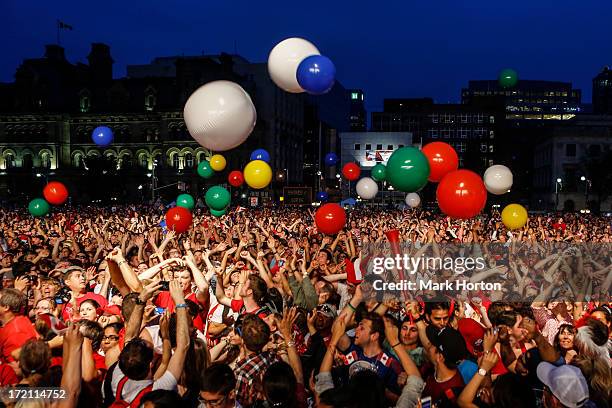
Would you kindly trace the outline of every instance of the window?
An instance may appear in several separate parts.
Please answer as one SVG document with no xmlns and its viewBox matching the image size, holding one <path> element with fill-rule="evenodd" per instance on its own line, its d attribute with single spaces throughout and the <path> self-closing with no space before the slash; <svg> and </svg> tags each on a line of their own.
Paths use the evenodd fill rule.
<svg viewBox="0 0 612 408">
<path fill-rule="evenodd" d="M 432 123 L 438 123 L 439 121 L 438 115 L 437 114 L 433 114 L 431 115 Z"/>
<path fill-rule="evenodd" d="M 462 153 L 466 151 L 466 143 L 464 142 L 460 142 L 456 143 L 456 148 L 459 153 Z"/>
<path fill-rule="evenodd" d="M 475 119 L 476 123 L 484 123 L 484 114 L 480 114 L 480 113 L 475 115 Z"/>
<path fill-rule="evenodd" d="M 371 150 L 371 144 L 366 144 L 365 147 L 366 150 Z"/>
<path fill-rule="evenodd" d="M 80 111 L 83 113 L 85 113 L 89 111 L 90 107 L 90 100 L 89 96 L 85 95 L 82 95 L 80 99 Z"/>
<path fill-rule="evenodd" d="M 192 154 L 190 153 L 186 153 L 185 156 L 185 166 L 188 168 L 192 168 L 194 165 L 194 159 Z"/>
<path fill-rule="evenodd" d="M 489 145 L 489 153 L 493 153 L 494 151 L 494 147 L 493 145 Z"/>
<path fill-rule="evenodd" d="M 466 114 L 460 114 L 460 122 L 463 123 L 468 123 L 468 115 Z"/>
<path fill-rule="evenodd" d="M 179 164 L 180 162 L 178 153 L 174 153 L 171 158 L 172 166 L 173 168 L 177 169 L 179 168 Z"/>
<path fill-rule="evenodd" d="M 48 152 L 43 152 L 41 155 L 40 159 L 42 168 L 50 168 L 51 163 L 50 156 Z"/>
<path fill-rule="evenodd" d="M 153 111 L 155 107 L 156 103 L 156 96 L 152 94 L 148 94 L 145 98 L 145 110 L 148 111 Z"/>
<path fill-rule="evenodd" d="M 354 150 L 357 151 L 359 151 L 361 149 L 361 145 L 359 144 L 355 144 L 354 146 Z"/>
<path fill-rule="evenodd" d="M 495 119 L 494 116 L 490 116 L 489 121 L 491 124 L 495 123 Z"/>
<path fill-rule="evenodd" d="M 429 131 L 428 129 L 428 138 L 433 139 L 437 139 L 438 137 L 438 132 L 439 131 L 430 129 Z"/>
<path fill-rule="evenodd" d="M 148 166 L 148 159 L 146 154 L 142 153 L 138 156 L 138 160 L 140 167 L 145 168 L 149 167 Z"/>
<path fill-rule="evenodd" d="M 489 132 L 489 137 L 490 139 L 494 139 L 494 131 L 492 130 L 490 131 Z"/>
<path fill-rule="evenodd" d="M 470 129 L 460 128 L 458 132 L 458 136 L 461 138 L 465 139 L 469 137 L 469 130 Z"/>
<path fill-rule="evenodd" d="M 480 152 L 482 153 L 486 153 L 488 149 L 488 145 L 485 143 L 481 143 L 480 146 Z"/>
<path fill-rule="evenodd" d="M 383 145 L 381 144 L 377 144 L 376 150 L 382 150 Z"/>
<path fill-rule="evenodd" d="M 566 156 L 569 157 L 575 157 L 576 155 L 576 144 L 566 144 Z"/>
<path fill-rule="evenodd" d="M 352 92 L 351 95 L 351 99 L 354 100 L 358 100 L 359 98 L 359 94 L 356 92 Z"/>
<path fill-rule="evenodd" d="M 15 158 L 13 154 L 9 153 L 6 155 L 5 156 L 5 164 L 7 169 L 10 169 L 15 167 Z"/>
<path fill-rule="evenodd" d="M 393 150 L 393 145 L 388 145 L 387 148 L 387 150 Z"/>
</svg>

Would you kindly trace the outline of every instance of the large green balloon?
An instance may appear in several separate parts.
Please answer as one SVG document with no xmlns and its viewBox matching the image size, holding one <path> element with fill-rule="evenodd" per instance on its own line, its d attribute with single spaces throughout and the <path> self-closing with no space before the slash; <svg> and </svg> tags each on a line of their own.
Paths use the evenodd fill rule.
<svg viewBox="0 0 612 408">
<path fill-rule="evenodd" d="M 518 80 L 518 75 L 516 71 L 512 69 L 503 69 L 499 74 L 498 80 L 499 84 L 502 88 L 512 88 L 517 84 Z"/>
<path fill-rule="evenodd" d="M 390 157 L 386 166 L 386 179 L 395 189 L 404 192 L 416 192 L 426 185 L 429 176 L 430 170 L 428 161 L 426 157 L 419 149 L 412 147 L 402 147 L 394 152 Z"/>
<path fill-rule="evenodd" d="M 187 209 L 191 211 L 194 207 L 195 205 L 195 201 L 193 197 L 189 194 L 183 193 L 185 194 L 181 194 L 177 197 L 176 204 L 177 206 L 186 208 Z"/>
<path fill-rule="evenodd" d="M 205 201 L 207 205 L 210 209 L 220 211 L 224 209 L 229 205 L 230 201 L 230 194 L 228 190 L 223 187 L 219 186 L 211 186 L 207 191 L 205 195 Z"/>
<path fill-rule="evenodd" d="M 211 214 L 216 217 L 220 217 L 226 214 L 229 207 L 227 207 L 221 210 L 218 210 L 210 209 Z"/>
<path fill-rule="evenodd" d="M 35 217 L 40 217 L 45 215 L 50 211 L 50 207 L 47 201 L 41 198 L 38 198 L 31 200 L 29 204 L 28 209 L 31 215 Z"/>
<path fill-rule="evenodd" d="M 378 163 L 372 168 L 371 173 L 371 178 L 378 182 L 383 181 L 384 181 L 386 177 L 386 168 L 384 164 L 380 163 Z"/>
<path fill-rule="evenodd" d="M 214 171 L 211 167 L 209 162 L 205 160 L 198 164 L 197 171 L 198 175 L 203 178 L 207 179 L 212 177 L 213 176 L 215 172 Z"/>
</svg>

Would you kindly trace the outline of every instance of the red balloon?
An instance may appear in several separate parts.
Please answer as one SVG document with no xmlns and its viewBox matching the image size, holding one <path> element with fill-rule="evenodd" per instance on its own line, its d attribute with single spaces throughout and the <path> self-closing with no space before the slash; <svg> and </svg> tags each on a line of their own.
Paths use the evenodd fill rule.
<svg viewBox="0 0 612 408">
<path fill-rule="evenodd" d="M 166 214 L 166 224 L 167 228 L 173 230 L 177 233 L 182 233 L 188 231 L 191 226 L 192 222 L 192 215 L 190 211 L 183 207 L 178 207 L 178 206 L 169 209 Z"/>
<path fill-rule="evenodd" d="M 54 205 L 61 205 L 67 200 L 68 196 L 68 191 L 64 184 L 56 181 L 52 181 L 45 186 L 43 190 L 43 195 L 47 202 Z"/>
<path fill-rule="evenodd" d="M 430 174 L 428 180 L 434 182 L 438 182 L 449 172 L 457 170 L 459 162 L 457 153 L 453 147 L 444 142 L 435 141 L 426 145 L 422 149 L 422 153 L 427 157 L 430 168 Z"/>
<path fill-rule="evenodd" d="M 325 234 L 332 235 L 337 233 L 342 230 L 346 223 L 346 214 L 343 208 L 339 205 L 335 203 L 329 203 L 320 207 L 315 214 L 315 222 L 319 231 Z"/>
<path fill-rule="evenodd" d="M 479 175 L 469 170 L 462 169 L 453 171 L 445 175 L 438 185 L 436 195 L 439 207 L 444 214 L 454 218 L 467 219 L 475 216 L 479 214 L 485 206 L 487 198 L 487 192 L 483 181 Z"/>
<path fill-rule="evenodd" d="M 228 176 L 228 183 L 234 187 L 238 187 L 241 186 L 244 182 L 244 177 L 241 171 L 237 170 L 233 170 L 235 171 L 230 172 Z"/>
<path fill-rule="evenodd" d="M 349 163 L 345 164 L 342 170 L 343 175 L 346 179 L 350 181 L 354 181 L 358 179 L 360 175 L 360 167 L 355 163 L 350 162 L 352 163 Z"/>
</svg>

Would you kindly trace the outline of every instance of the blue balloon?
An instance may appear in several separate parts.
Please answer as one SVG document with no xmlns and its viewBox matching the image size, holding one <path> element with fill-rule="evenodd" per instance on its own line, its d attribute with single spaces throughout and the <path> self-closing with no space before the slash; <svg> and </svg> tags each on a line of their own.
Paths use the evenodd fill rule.
<svg viewBox="0 0 612 408">
<path fill-rule="evenodd" d="M 93 130 L 92 135 L 92 140 L 96 145 L 103 146 L 107 146 L 112 143 L 114 138 L 112 130 L 108 127 L 104 126 L 99 126 Z"/>
<path fill-rule="evenodd" d="M 327 57 L 320 55 L 314 55 L 306 58 L 299 64 L 296 75 L 299 84 L 307 93 L 315 95 L 321 95 L 327 93 L 333 86 L 335 82 L 336 69 L 332 61 Z"/>
<path fill-rule="evenodd" d="M 264 149 L 259 148 L 254 151 L 253 151 L 250 157 L 250 161 L 257 160 L 261 160 L 267 163 L 270 163 L 270 156 L 268 152 Z"/>
<path fill-rule="evenodd" d="M 324 191 L 321 191 L 317 193 L 317 200 L 321 202 L 325 202 L 328 201 L 329 197 L 328 193 Z"/>
<path fill-rule="evenodd" d="M 325 165 L 330 167 L 335 165 L 337 164 L 339 160 L 336 154 L 332 152 L 331 153 L 327 153 L 324 159 Z"/>
</svg>

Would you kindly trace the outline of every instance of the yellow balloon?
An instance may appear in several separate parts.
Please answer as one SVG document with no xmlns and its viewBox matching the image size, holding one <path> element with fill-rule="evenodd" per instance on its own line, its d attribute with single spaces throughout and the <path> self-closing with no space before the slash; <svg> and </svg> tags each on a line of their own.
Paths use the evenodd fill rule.
<svg viewBox="0 0 612 408">
<path fill-rule="evenodd" d="M 510 230 L 513 230 L 521 228 L 527 224 L 528 218 L 528 214 L 526 209 L 522 205 L 518 204 L 508 204 L 503 210 L 501 214 L 503 224 Z"/>
<path fill-rule="evenodd" d="M 223 170 L 226 166 L 226 160 L 223 155 L 217 154 L 216 154 L 211 157 L 210 162 L 210 166 L 213 170 L 218 172 Z"/>
<path fill-rule="evenodd" d="M 272 170 L 270 166 L 265 162 L 261 160 L 254 160 L 249 162 L 244 169 L 244 177 L 247 185 L 254 189 L 262 189 L 269 185 L 272 179 Z"/>
</svg>

